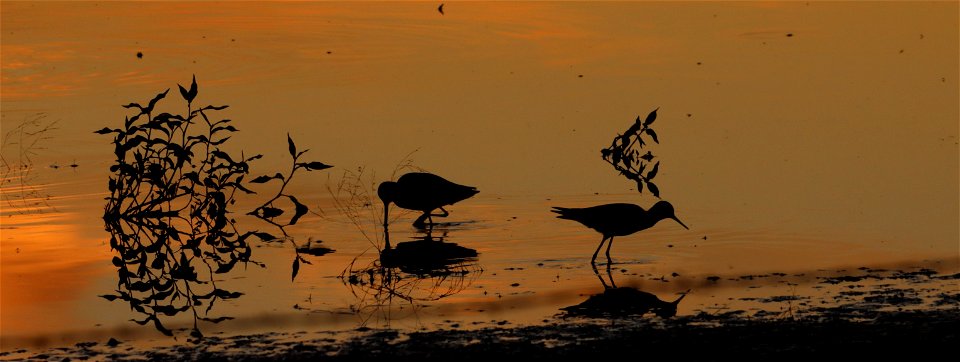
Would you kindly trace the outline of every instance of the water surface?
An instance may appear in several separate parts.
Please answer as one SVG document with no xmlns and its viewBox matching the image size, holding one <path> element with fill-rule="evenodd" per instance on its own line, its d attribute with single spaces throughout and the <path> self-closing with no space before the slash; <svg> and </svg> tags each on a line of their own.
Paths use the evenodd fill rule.
<svg viewBox="0 0 960 362">
<path fill-rule="evenodd" d="M 742 304 L 739 298 L 827 292 L 811 286 L 809 276 L 862 267 L 956 269 L 960 240 L 958 177 L 958 24 L 956 3 L 450 3 L 441 16 L 433 3 L 2 3 L 2 121 L 4 171 L 0 260 L 3 350 L 30 345 L 31 341 L 102 339 L 122 333 L 163 340 L 155 330 L 133 324 L 128 306 L 97 297 L 115 291 L 117 274 L 101 219 L 112 152 L 108 137 L 91 133 L 103 127 L 118 127 L 129 112 L 119 105 L 146 101 L 167 88 L 173 88 L 163 107 L 179 111 L 176 86 L 197 77 L 201 103 L 232 106 L 221 113 L 238 127 L 230 149 L 265 154 L 252 173 L 268 175 L 285 167 L 287 132 L 314 158 L 337 167 L 298 176 L 290 188 L 315 211 L 289 230 L 294 238 L 320 240 L 337 252 L 314 258 L 290 281 L 290 245 L 259 245 L 253 255 L 268 267 L 249 266 L 226 275 L 222 283 L 246 295 L 219 305 L 212 313 L 238 317 L 205 330 L 254 331 L 280 329 L 343 330 L 366 326 L 431 329 L 457 322 L 460 327 L 538 323 L 603 288 L 588 263 L 600 234 L 549 213 L 550 206 L 581 207 L 610 202 L 632 202 L 648 207 L 658 200 L 647 192 L 641 195 L 600 158 L 599 151 L 638 117 L 658 108 L 656 153 L 662 163 L 656 184 L 690 230 L 668 222 L 615 241 L 613 275 L 619 285 L 634 285 L 667 300 L 691 288 L 679 311 L 680 315 L 713 308 L 782 308 Z M 479 189 L 482 193 L 450 208 L 452 225 L 437 228 L 433 235 L 480 252 L 475 266 L 460 280 L 421 279 L 416 302 L 394 301 L 383 307 L 339 276 L 373 262 L 382 237 L 377 227 L 381 204 L 373 197 L 358 222 L 342 215 L 329 191 L 348 173 L 363 171 L 364 188 L 384 180 L 403 161 Z M 797 275 L 790 286 L 774 281 L 759 288 L 704 283 L 708 276 L 727 278 L 770 273 Z M 16 128 L 31 121 L 54 126 L 36 148 L 23 149 Z M 396 218 L 390 240 L 410 240 L 421 234 L 408 225 L 417 215 L 408 212 Z M 186 328 L 188 320 L 176 318 L 170 324 Z M 257 205 L 253 196 L 237 206 Z M 257 220 L 240 220 L 255 229 Z"/>
</svg>

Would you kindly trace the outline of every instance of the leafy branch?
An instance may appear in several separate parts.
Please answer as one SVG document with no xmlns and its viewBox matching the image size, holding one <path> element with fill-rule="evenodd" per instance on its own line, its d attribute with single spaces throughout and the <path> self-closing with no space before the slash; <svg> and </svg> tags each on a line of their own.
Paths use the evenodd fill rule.
<svg viewBox="0 0 960 362">
<path fill-rule="evenodd" d="M 649 149 L 643 154 L 644 147 L 648 145 L 644 138 L 651 140 L 655 143 L 659 143 L 657 134 L 650 125 L 656 120 L 658 109 L 654 109 L 642 122 L 639 115 L 634 123 L 622 134 L 618 134 L 612 141 L 610 146 L 601 150 L 601 155 L 604 160 L 609 163 L 622 175 L 636 183 L 638 192 L 642 193 L 645 186 L 654 196 L 659 198 L 659 188 L 652 181 L 658 173 L 660 161 L 656 161 L 648 172 L 647 168 L 656 158 Z"/>
<path fill-rule="evenodd" d="M 239 195 L 256 193 L 244 186 L 244 179 L 250 174 L 250 164 L 262 155 L 235 157 L 221 148 L 237 130 L 229 119 L 212 119 L 215 112 L 227 109 L 227 105 L 195 107 L 194 101 L 199 92 L 195 76 L 189 90 L 179 85 L 181 96 L 187 102 L 185 114 L 175 114 L 155 111 L 156 106 L 167 96 L 169 89 L 158 94 L 145 104 L 131 103 L 122 107 L 137 111 L 135 115 L 126 117 L 121 128 L 103 128 L 94 133 L 113 136 L 115 162 L 111 167 L 104 215 L 105 227 L 111 235 L 110 246 L 120 254 L 112 259 L 118 270 L 117 294 L 101 296 L 108 300 L 123 300 L 146 318 L 132 321 L 142 325 L 152 322 L 157 330 L 167 335 L 173 333 L 162 325 L 160 317 L 191 311 L 195 320 L 191 336 L 202 337 L 197 321 L 219 323 L 231 317 L 207 317 L 216 301 L 237 298 L 243 294 L 218 288 L 215 275 L 228 273 L 239 263 L 266 266 L 251 258 L 250 236 L 256 236 L 264 240 L 275 240 L 273 236 L 259 231 L 240 231 L 230 209 Z M 296 170 L 303 168 L 309 171 L 330 167 L 317 162 L 296 163 L 304 151 L 294 155 L 294 166 L 277 195 L 258 209 L 272 208 L 273 202 L 284 195 L 295 204 L 296 218 L 285 224 L 276 223 L 273 218 L 284 212 L 278 208 L 270 218 L 261 213 L 257 216 L 280 228 L 294 224 L 307 207 L 283 191 Z M 196 309 L 205 302 L 209 306 L 201 313 Z M 288 138 L 291 150 L 295 151 L 292 140 Z M 294 277 L 299 267 L 295 261 Z"/>
<path fill-rule="evenodd" d="M 312 171 L 327 169 L 333 167 L 320 162 L 298 162 L 301 156 L 310 150 L 298 151 L 294 142 L 288 133 L 287 137 L 289 154 L 292 158 L 292 167 L 286 176 L 278 172 L 272 176 L 262 175 L 250 181 L 252 183 L 265 183 L 278 179 L 282 184 L 274 196 L 252 211 L 248 213 L 277 227 L 285 236 L 281 239 L 267 233 L 257 233 L 256 235 L 265 241 L 288 240 L 293 244 L 296 255 L 292 267 L 292 279 L 295 279 L 299 271 L 300 263 L 312 264 L 300 255 L 300 249 L 292 238 L 290 238 L 285 229 L 286 226 L 295 225 L 302 216 L 309 212 L 309 208 L 292 195 L 283 193 L 296 172 L 301 169 Z M 274 204 L 285 196 L 294 206 L 294 216 L 284 224 L 276 219 L 285 213 L 283 209 Z"/>
</svg>

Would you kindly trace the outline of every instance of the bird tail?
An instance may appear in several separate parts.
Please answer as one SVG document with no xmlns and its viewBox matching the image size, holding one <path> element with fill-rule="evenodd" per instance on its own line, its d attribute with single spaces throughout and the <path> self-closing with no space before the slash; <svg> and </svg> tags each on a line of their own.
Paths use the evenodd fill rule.
<svg viewBox="0 0 960 362">
<path fill-rule="evenodd" d="M 466 199 L 471 197 L 479 193 L 479 190 L 475 187 L 469 187 L 461 190 L 460 193 L 459 197 L 462 199 Z"/>
<path fill-rule="evenodd" d="M 579 209 L 572 208 L 556 207 L 552 207 L 551 212 L 558 214 L 557 218 L 566 219 L 571 219 L 571 220 L 575 218 L 576 210 Z"/>
</svg>

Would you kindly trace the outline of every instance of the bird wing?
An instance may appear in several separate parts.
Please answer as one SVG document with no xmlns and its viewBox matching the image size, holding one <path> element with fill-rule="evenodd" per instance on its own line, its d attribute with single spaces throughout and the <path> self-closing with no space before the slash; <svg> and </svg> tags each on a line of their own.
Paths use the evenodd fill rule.
<svg viewBox="0 0 960 362">
<path fill-rule="evenodd" d="M 408 173 L 400 177 L 397 182 L 400 188 L 407 192 L 406 196 L 411 199 L 408 203 L 421 205 L 415 209 L 419 210 L 430 209 L 446 205 L 450 205 L 473 196 L 479 192 L 475 187 L 467 186 L 454 183 L 434 174 L 419 172 L 415 173 Z"/>
<path fill-rule="evenodd" d="M 630 220 L 635 219 L 641 214 L 645 212 L 640 206 L 632 204 L 618 203 L 607 204 L 584 208 L 574 208 L 554 207 L 551 211 L 558 214 L 557 218 L 573 220 L 598 231 L 605 234 L 617 230 Z"/>
</svg>

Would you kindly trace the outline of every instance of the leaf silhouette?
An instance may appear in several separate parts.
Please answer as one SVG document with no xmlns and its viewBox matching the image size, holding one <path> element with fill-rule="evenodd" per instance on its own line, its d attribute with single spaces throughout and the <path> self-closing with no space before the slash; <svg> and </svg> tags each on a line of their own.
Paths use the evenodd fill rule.
<svg viewBox="0 0 960 362">
<path fill-rule="evenodd" d="M 284 210 L 278 208 L 270 207 L 264 207 L 260 210 L 262 210 L 262 217 L 265 218 L 273 218 L 282 215 L 284 212 Z"/>
<path fill-rule="evenodd" d="M 101 297 L 109 301 L 112 301 L 118 298 L 120 296 L 112 295 L 99 295 L 99 297 Z"/>
<path fill-rule="evenodd" d="M 646 182 L 647 187 L 651 192 L 654 196 L 659 198 L 659 190 L 657 186 L 653 183 L 648 181 L 649 182 Z"/>
<path fill-rule="evenodd" d="M 310 171 L 321 170 L 334 167 L 331 165 L 327 165 L 321 162 L 313 161 L 315 162 L 303 163 L 297 163 L 297 165 L 305 168 Z"/>
<path fill-rule="evenodd" d="M 296 257 L 294 261 L 292 267 L 292 275 L 291 280 L 294 281 L 299 271 L 300 261 L 299 257 Z"/>
<path fill-rule="evenodd" d="M 221 110 L 225 109 L 229 107 L 228 105 L 218 106 L 209 106 L 210 105 L 200 108 L 200 111 L 215 110 Z"/>
<path fill-rule="evenodd" d="M 255 235 L 259 238 L 264 241 L 273 241 L 277 239 L 276 237 L 271 234 L 264 232 L 254 232 L 254 236 Z"/>
<path fill-rule="evenodd" d="M 223 317 L 211 318 L 201 317 L 198 319 L 205 321 L 213 323 L 219 323 L 228 320 L 232 320 L 235 318 L 226 316 L 221 316 Z"/>
<path fill-rule="evenodd" d="M 645 128 L 645 133 L 649 135 L 656 143 L 659 143 L 657 135 L 655 131 L 651 128 L 647 128 L 646 130 Z"/>
<path fill-rule="evenodd" d="M 258 177 L 257 177 L 250 181 L 252 183 L 265 183 L 275 178 L 272 176 L 263 175 Z"/>
<path fill-rule="evenodd" d="M 194 74 L 191 86 L 189 91 L 184 88 L 183 86 L 178 84 L 179 89 L 182 96 L 188 103 L 192 103 L 193 99 L 197 96 L 198 90 L 196 78 Z"/>
<path fill-rule="evenodd" d="M 105 127 L 99 130 L 93 132 L 95 133 L 98 134 L 106 134 L 114 132 L 118 132 L 119 134 L 120 130 L 118 129 L 111 129 L 107 127 Z"/>
<path fill-rule="evenodd" d="M 214 272 L 218 274 L 226 273 L 233 269 L 233 268 L 236 264 L 236 259 L 235 259 L 231 261 L 231 262 L 223 264 L 219 264 L 218 269 Z"/>
<path fill-rule="evenodd" d="M 297 152 L 296 151 L 296 147 L 288 132 L 287 136 L 289 152 L 292 157 L 296 157 Z"/>
<path fill-rule="evenodd" d="M 640 128 L 643 125 L 639 116 L 636 119 L 635 123 L 625 132 L 625 135 L 633 134 L 637 132 Z"/>
<path fill-rule="evenodd" d="M 301 217 L 306 214 L 309 210 L 307 206 L 301 203 L 293 196 L 287 195 L 291 202 L 295 204 L 295 214 L 291 220 L 290 219 L 289 225 L 295 225 L 299 219 Z"/>
<path fill-rule="evenodd" d="M 155 328 L 162 333 L 167 336 L 172 336 L 172 332 L 168 329 L 164 327 L 158 318 L 155 315 L 151 317 L 153 318 Z"/>
<path fill-rule="evenodd" d="M 141 109 L 142 113 L 152 113 L 154 107 L 158 101 L 164 98 L 167 94 L 169 90 L 170 89 L 168 89 L 163 92 L 159 94 L 149 102 L 148 106 L 144 109 Z"/>
<path fill-rule="evenodd" d="M 656 120 L 657 114 L 659 107 L 656 109 L 649 113 L 645 120 L 643 125 L 645 126 L 649 126 L 651 124 Z"/>
<path fill-rule="evenodd" d="M 645 178 L 647 181 L 652 180 L 656 175 L 658 171 L 659 164 L 660 162 L 658 161 L 654 166 L 650 172 L 648 173 L 647 174 Z"/>
</svg>

